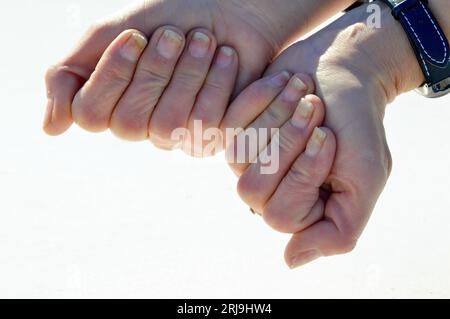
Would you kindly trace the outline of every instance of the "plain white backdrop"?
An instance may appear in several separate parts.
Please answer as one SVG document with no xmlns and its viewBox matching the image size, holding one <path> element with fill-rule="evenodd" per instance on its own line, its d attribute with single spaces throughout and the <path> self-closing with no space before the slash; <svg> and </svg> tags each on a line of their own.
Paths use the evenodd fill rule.
<svg viewBox="0 0 450 319">
<path fill-rule="evenodd" d="M 179 153 L 160 152 L 147 143 L 131 144 L 117 140 L 108 133 L 97 135 L 88 134 L 75 127 L 62 137 L 50 138 L 40 130 L 45 104 L 44 75 L 46 68 L 67 53 L 92 22 L 116 11 L 130 2 L 125 0 L 71 1 L 1 1 L 0 6 L 0 24 L 1 40 L 0 65 L 0 297 L 106 297 L 191 298 L 233 297 L 240 298 L 386 297 L 450 297 L 450 167 L 449 123 L 450 119 L 450 97 L 430 101 L 411 93 L 398 98 L 387 110 L 386 129 L 394 160 L 393 174 L 355 251 L 348 255 L 324 259 L 292 272 L 283 263 L 283 251 L 289 237 L 271 230 L 248 211 L 235 192 L 236 179 L 226 166 L 222 157 L 205 160 L 193 160 Z"/>
</svg>

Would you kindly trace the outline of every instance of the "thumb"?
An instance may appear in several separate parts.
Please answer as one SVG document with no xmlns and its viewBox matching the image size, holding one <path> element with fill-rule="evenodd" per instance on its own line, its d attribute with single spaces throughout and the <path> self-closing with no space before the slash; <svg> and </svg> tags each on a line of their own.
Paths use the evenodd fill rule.
<svg viewBox="0 0 450 319">
<path fill-rule="evenodd" d="M 103 24 L 92 27 L 88 30 L 80 43 L 64 60 L 49 68 L 45 77 L 48 100 L 46 114 L 44 120 L 44 129 L 47 134 L 52 135 L 58 135 L 63 133 L 70 127 L 73 122 L 71 112 L 71 107 L 74 96 L 89 78 L 95 68 L 103 53 L 108 46 L 122 30 L 118 24 L 108 23 Z"/>
<path fill-rule="evenodd" d="M 347 253 L 353 250 L 361 233 L 367 222 L 367 216 L 371 213 L 363 214 L 358 214 L 364 210 L 353 205 L 349 205 L 349 194 L 345 193 L 333 193 L 326 203 L 325 214 L 325 218 L 306 229 L 293 235 L 285 251 L 285 259 L 290 268 L 296 268 L 301 266 L 321 257 Z"/>
<path fill-rule="evenodd" d="M 104 22 L 96 24 L 88 30 L 80 42 L 65 59 L 50 68 L 46 75 L 46 81 L 48 101 L 47 112 L 44 121 L 44 130 L 51 135 L 58 135 L 63 133 L 72 125 L 71 107 L 72 101 L 75 95 L 89 78 L 93 72 L 104 52 L 111 43 L 115 39 L 124 31 L 128 29 L 136 29 L 147 35 L 151 34 L 160 24 L 178 24 L 183 31 L 191 30 L 196 21 L 204 21 L 206 16 L 204 12 L 195 12 L 195 15 L 174 15 L 173 12 L 181 12 L 190 8 L 189 4 L 184 1 L 164 1 L 145 1 L 120 12 Z"/>
</svg>

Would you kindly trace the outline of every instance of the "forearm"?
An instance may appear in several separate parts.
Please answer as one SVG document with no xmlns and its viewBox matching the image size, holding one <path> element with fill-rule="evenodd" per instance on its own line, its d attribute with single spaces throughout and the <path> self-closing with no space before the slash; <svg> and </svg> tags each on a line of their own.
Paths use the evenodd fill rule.
<svg viewBox="0 0 450 319">
<path fill-rule="evenodd" d="M 231 0 L 239 7 L 246 7 L 252 11 L 257 13 L 258 18 L 262 24 L 267 26 L 267 31 L 276 42 L 277 46 L 281 49 L 299 37 L 309 32 L 339 12 L 347 8 L 357 0 L 276 0 Z M 228 0 L 218 0 L 221 1 L 230 1 Z"/>
</svg>

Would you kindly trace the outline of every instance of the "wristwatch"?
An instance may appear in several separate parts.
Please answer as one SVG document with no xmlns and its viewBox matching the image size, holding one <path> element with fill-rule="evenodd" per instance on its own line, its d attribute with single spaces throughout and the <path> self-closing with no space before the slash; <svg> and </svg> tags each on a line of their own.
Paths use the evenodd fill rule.
<svg viewBox="0 0 450 319">
<path fill-rule="evenodd" d="M 449 43 L 445 35 L 428 6 L 428 0 L 379 0 L 391 7 L 394 18 L 400 22 L 407 34 L 416 56 L 426 79 L 424 85 L 417 89 L 417 92 L 426 97 L 434 98 L 443 96 L 450 93 L 450 52 Z M 370 1 L 358 1 L 361 2 L 372 2 Z"/>
</svg>

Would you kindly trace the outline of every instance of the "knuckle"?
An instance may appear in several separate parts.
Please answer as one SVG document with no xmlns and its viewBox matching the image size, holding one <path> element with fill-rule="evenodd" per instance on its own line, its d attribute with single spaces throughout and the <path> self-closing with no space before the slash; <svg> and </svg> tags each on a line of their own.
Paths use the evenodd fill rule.
<svg viewBox="0 0 450 319">
<path fill-rule="evenodd" d="M 258 81 L 249 86 L 246 90 L 246 95 L 245 100 L 246 100 L 248 104 L 257 105 L 267 105 L 269 101 L 267 101 L 269 97 L 274 98 L 275 98 L 275 94 L 273 92 L 273 88 L 269 87 L 265 82 Z"/>
<path fill-rule="evenodd" d="M 348 253 L 354 250 L 357 244 L 361 232 L 358 226 L 357 222 L 354 221 L 347 217 L 344 217 L 340 222 L 338 227 L 337 225 L 338 231 L 338 236 L 335 241 L 336 248 L 338 253 L 345 254 L 343 253 Z"/>
<path fill-rule="evenodd" d="M 50 94 L 53 89 L 55 85 L 65 80 L 66 76 L 66 74 L 64 70 L 65 67 L 60 65 L 52 65 L 46 70 L 45 77 L 45 81 L 47 86 L 48 94 Z"/>
<path fill-rule="evenodd" d="M 192 123 L 195 121 L 199 121 L 201 122 L 203 127 L 206 128 L 215 127 L 220 120 L 218 117 L 219 117 L 216 112 L 212 112 L 210 107 L 208 106 L 203 103 L 201 104 L 197 104 L 194 108 L 194 110 L 191 116 L 190 121 Z"/>
<path fill-rule="evenodd" d="M 80 105 L 81 106 L 74 106 L 73 111 L 73 118 L 76 124 L 82 128 L 88 131 L 95 132 L 99 132 L 103 131 L 107 129 L 107 124 L 104 117 L 100 113 L 96 112 L 94 108 Z"/>
<path fill-rule="evenodd" d="M 47 70 L 45 74 L 45 79 L 46 83 L 52 83 L 55 79 L 58 73 L 58 66 L 50 66 Z"/>
<path fill-rule="evenodd" d="M 174 84 L 178 88 L 188 90 L 198 89 L 203 83 L 204 79 L 203 75 L 198 72 L 194 70 L 182 70 L 177 73 L 173 80 Z"/>
<path fill-rule="evenodd" d="M 283 118 L 281 113 L 276 107 L 272 106 L 270 106 L 265 112 L 268 119 L 269 123 L 278 123 L 283 122 Z"/>
<path fill-rule="evenodd" d="M 273 205 L 268 205 L 264 208 L 263 215 L 264 221 L 265 221 L 267 225 L 268 225 L 274 229 L 281 232 L 288 232 L 288 224 L 281 213 L 280 214 L 280 209 Z"/>
<path fill-rule="evenodd" d="M 161 138 L 168 140 L 171 138 L 173 132 L 177 129 L 181 129 L 186 128 L 186 124 L 181 118 L 175 117 L 170 117 L 168 118 L 160 119 L 156 121 L 152 122 L 152 123 L 150 127 L 151 132 Z"/>
<path fill-rule="evenodd" d="M 310 172 L 304 167 L 296 162 L 295 162 L 288 173 L 288 179 L 295 187 L 299 187 L 303 189 L 308 188 L 306 187 L 311 187 L 312 173 Z"/>
<path fill-rule="evenodd" d="M 279 142 L 280 153 L 285 154 L 287 154 L 295 151 L 296 149 L 296 145 L 299 143 L 295 141 L 298 140 L 302 137 L 296 136 L 296 137 L 286 134 L 279 134 Z"/>
<path fill-rule="evenodd" d="M 248 175 L 243 174 L 239 180 L 237 188 L 238 193 L 241 198 L 248 204 L 250 203 L 250 199 L 253 199 L 255 196 L 259 191 L 258 183 L 253 178 L 249 178 Z M 259 203 L 256 203 L 252 202 L 252 204 L 256 204 L 257 207 Z"/>
<path fill-rule="evenodd" d="M 155 87 L 161 88 L 166 86 L 170 81 L 170 76 L 161 72 L 156 71 L 149 68 L 141 67 L 136 70 L 135 77 L 136 79 L 146 83 L 150 86 Z"/>
<path fill-rule="evenodd" d="M 117 136 L 123 139 L 133 141 L 146 139 L 147 135 L 147 127 L 143 123 L 142 119 L 135 116 L 121 116 L 117 117 L 113 117 L 111 124 L 111 131 Z"/>
<path fill-rule="evenodd" d="M 227 95 L 227 91 L 226 87 L 222 83 L 215 81 L 210 80 L 204 83 L 203 90 L 205 90 L 209 92 L 214 95 L 218 95 L 220 96 Z"/>
<path fill-rule="evenodd" d="M 357 244 L 357 238 L 355 237 L 350 233 L 351 234 L 345 234 L 341 235 L 339 239 L 335 241 L 336 248 L 338 253 L 342 254 L 349 253 L 355 249 Z"/>
<path fill-rule="evenodd" d="M 360 39 L 361 35 L 366 31 L 367 31 L 367 25 L 361 22 L 360 22 L 353 24 L 345 29 L 342 33 L 341 36 L 347 38 L 349 41 L 356 42 Z"/>
<path fill-rule="evenodd" d="M 114 86 L 125 87 L 129 85 L 131 79 L 129 75 L 127 75 L 125 71 L 124 73 L 123 67 L 119 65 L 119 63 L 115 62 L 117 63 L 112 63 L 112 65 L 107 68 L 101 70 L 101 71 L 97 70 L 95 73 L 99 80 L 107 84 Z"/>
</svg>

